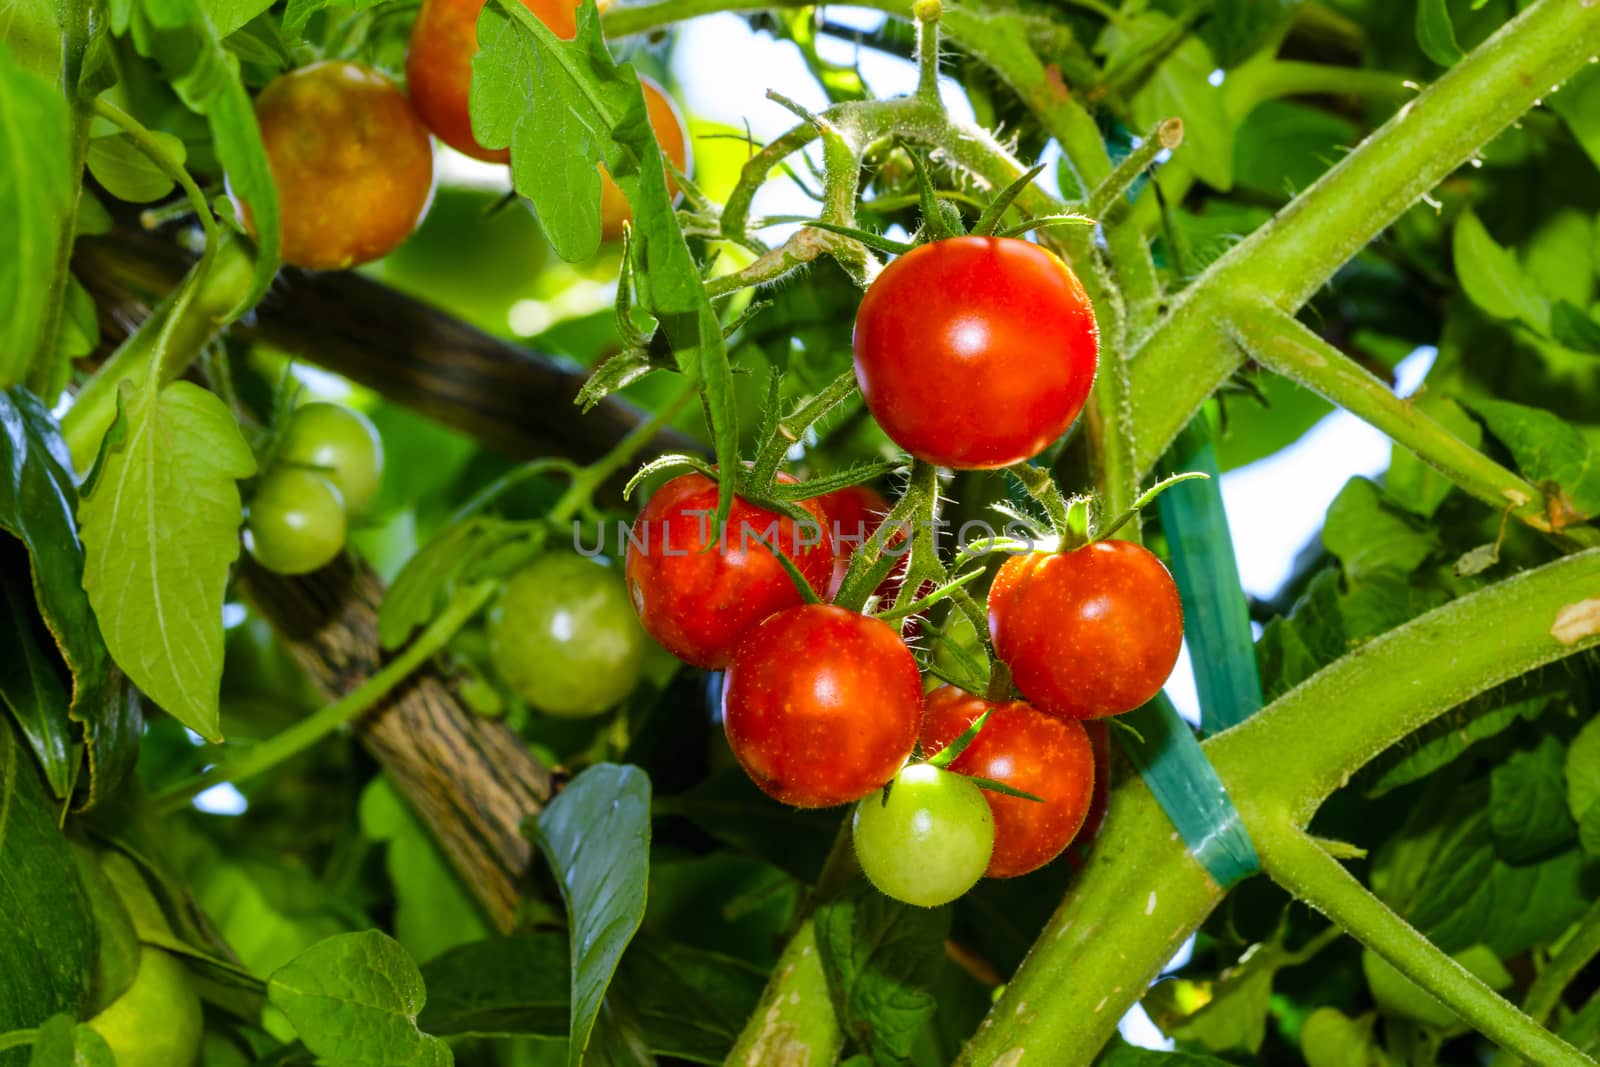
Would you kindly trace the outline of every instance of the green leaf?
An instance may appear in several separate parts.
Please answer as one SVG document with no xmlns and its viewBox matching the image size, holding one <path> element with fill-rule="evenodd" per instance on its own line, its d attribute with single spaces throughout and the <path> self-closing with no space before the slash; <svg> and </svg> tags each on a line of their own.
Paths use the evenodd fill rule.
<svg viewBox="0 0 1600 1067">
<path fill-rule="evenodd" d="M 1565 786 L 1569 813 L 1576 820 L 1582 820 L 1600 800 L 1600 717 L 1592 718 L 1574 739 L 1568 749 L 1564 769 Z"/>
<path fill-rule="evenodd" d="M 69 277 L 58 341 L 58 347 L 63 358 L 70 361 L 92 353 L 99 343 L 100 333 L 96 307 L 94 301 L 82 284 L 74 277 Z M 84 202 L 91 202 L 87 193 Z"/>
<path fill-rule="evenodd" d="M 221 741 L 218 700 L 222 665 L 222 602 L 230 565 L 238 556 L 242 506 L 235 481 L 255 473 L 255 460 L 225 403 L 200 387 L 180 380 L 158 391 L 141 389 L 127 405 L 128 435 L 123 447 L 109 454 L 94 492 L 79 508 L 87 557 L 83 581 L 111 654 L 143 692 L 186 725 L 211 741 Z"/>
<path fill-rule="evenodd" d="M 1300 1047 L 1308 1067 L 1387 1067 L 1388 1061 L 1373 1036 L 1374 1017 L 1368 1015 L 1359 1020 L 1350 1019 L 1335 1008 L 1323 1007 L 1312 1012 L 1301 1026 Z"/>
<path fill-rule="evenodd" d="M 1577 73 L 1557 92 L 1546 101 L 1549 107 L 1563 119 L 1574 137 L 1597 167 L 1600 167 L 1600 70 L 1591 65 Z"/>
<path fill-rule="evenodd" d="M 118 787 L 136 757 L 140 719 L 117 680 L 83 586 L 84 554 L 75 516 L 78 504 L 70 460 L 54 420 L 35 396 L 19 388 L 0 394 L 0 476 L 0 527 L 18 539 L 27 551 L 31 568 L 33 600 L 58 654 L 71 676 L 71 696 L 64 713 L 84 726 L 90 766 L 88 806 Z M 50 772 L 53 786 L 60 780 Z"/>
<path fill-rule="evenodd" d="M 535 932 L 508 938 L 483 940 L 453 948 L 423 966 L 422 972 L 430 998 L 418 1021 L 427 1032 L 442 1036 L 540 1036 L 565 1039 L 569 1023 L 569 952 L 565 933 Z"/>
<path fill-rule="evenodd" d="M 1491 772 L 1490 824 L 1497 854 L 1509 863 L 1527 862 L 1571 843 L 1575 837 L 1576 827 L 1567 810 L 1563 772 L 1565 749 L 1555 737 L 1545 734 L 1533 750 L 1517 751 Z"/>
<path fill-rule="evenodd" d="M 1438 546 L 1437 535 L 1425 528 L 1419 528 L 1409 517 L 1394 506 L 1380 487 L 1369 479 L 1358 477 L 1348 481 L 1328 509 L 1322 533 L 1323 544 L 1340 562 L 1347 580 L 1358 581 L 1377 571 L 1413 572 Z"/>
<path fill-rule="evenodd" d="M 569 1067 L 579 1064 L 619 960 L 642 920 L 645 911 L 650 839 L 650 781 L 637 767 L 600 763 L 577 775 L 538 816 L 536 839 L 560 886 L 568 917 L 572 941 Z"/>
<path fill-rule="evenodd" d="M 1550 331 L 1553 338 L 1562 345 L 1580 351 L 1600 355 L 1600 322 L 1565 299 L 1556 301 L 1551 310 Z"/>
<path fill-rule="evenodd" d="M 69 124 L 66 100 L 47 80 L 21 65 L 0 42 L 0 217 L 7 227 L 5 253 L 0 259 L 0 306 L 6 310 L 0 318 L 0 388 L 7 388 L 25 379 L 49 331 L 53 305 L 51 290 L 61 246 L 70 230 L 74 208 L 74 185 L 68 157 Z"/>
<path fill-rule="evenodd" d="M 386 777 L 378 776 L 362 792 L 359 807 L 360 823 L 364 836 L 386 844 L 386 865 L 394 891 L 395 905 L 393 934 L 415 959 L 427 961 L 456 946 L 485 938 L 491 931 L 478 906 L 425 827 Z"/>
<path fill-rule="evenodd" d="M 1170 1052 L 1148 1049 L 1129 1044 L 1119 1035 L 1114 1037 L 1100 1058 L 1096 1061 L 1097 1067 L 1231 1067 L 1227 1062 L 1207 1055 L 1180 1051 Z"/>
<path fill-rule="evenodd" d="M 1452 246 L 1456 271 L 1462 287 L 1474 304 L 1493 317 L 1504 320 L 1516 320 L 1541 331 L 1549 321 L 1548 305 L 1518 264 L 1513 254 L 1495 242 L 1481 222 L 1471 211 L 1463 211 L 1454 230 Z"/>
<path fill-rule="evenodd" d="M 77 1023 L 71 1014 L 59 1014 L 50 1018 L 41 1026 L 27 1063 L 29 1067 L 117 1067 L 111 1047 L 99 1033 L 86 1025 Z"/>
<path fill-rule="evenodd" d="M 1423 53 L 1436 64 L 1447 67 L 1453 66 L 1463 58 L 1464 54 L 1457 42 L 1446 0 L 1419 0 L 1416 14 L 1415 29 L 1418 44 Z"/>
<path fill-rule="evenodd" d="M 914 1041 L 933 1016 L 937 1005 L 927 986 L 942 954 L 950 922 L 949 908 L 925 909 L 899 903 L 859 883 L 853 890 L 819 908 L 815 915 L 818 943 L 834 1003 L 845 1032 L 879 1064 L 901 1064 L 908 1061 Z"/>
<path fill-rule="evenodd" d="M 222 39 L 230 36 L 272 6 L 272 0 L 199 0 L 199 6 L 209 18 L 217 36 Z"/>
<path fill-rule="evenodd" d="M 74 858 L 58 825 L 58 810 L 51 804 L 42 781 L 9 726 L 0 721 L 0 916 L 0 961 L 0 1033 L 35 1028 L 60 1012 L 78 1018 L 88 999 L 96 942 L 91 912 L 77 877 Z M 26 1050 L 0 1051 L 0 1067 L 19 1067 L 29 1061 Z"/>
<path fill-rule="evenodd" d="M 1478 742 L 1497 736 L 1517 722 L 1535 720 L 1551 702 L 1547 694 L 1506 703 L 1500 693 L 1492 693 L 1469 702 L 1436 719 L 1380 756 L 1370 767 L 1375 778 L 1365 791 L 1367 796 L 1375 798 L 1399 787 L 1424 778 L 1461 757 Z"/>
<path fill-rule="evenodd" d="M 419 1030 L 416 1021 L 427 999 L 423 981 L 414 961 L 397 942 L 376 930 L 338 935 L 319 942 L 272 975 L 268 984 L 268 1000 L 287 1016 L 303 1043 L 320 1059 L 346 1067 L 446 1067 L 455 1061 L 447 1044 Z"/>
<path fill-rule="evenodd" d="M 250 206 L 257 235 L 252 287 L 235 312 L 253 305 L 265 293 L 277 270 L 280 238 L 280 215 L 276 189 L 250 95 L 241 79 L 238 58 L 224 46 L 208 9 L 212 7 L 230 21 L 252 0 L 216 0 L 202 5 L 201 0 L 110 0 L 110 23 L 114 34 L 130 34 L 139 53 L 158 62 L 174 91 L 189 109 L 207 118 L 217 158 L 224 168 L 231 193 Z"/>
<path fill-rule="evenodd" d="M 173 180 L 150 159 L 129 134 L 120 132 L 106 136 L 96 137 L 89 142 L 87 161 L 90 172 L 114 197 L 132 203 L 145 203 L 164 198 L 174 187 Z M 162 131 L 151 131 L 152 135 L 178 164 L 182 165 L 186 157 L 185 146 L 180 139 Z"/>
<path fill-rule="evenodd" d="M 20 578 L 20 567 L 8 567 L 0 586 L 0 647 L 9 650 L 0 660 L 0 702 L 8 707 L 37 759 L 55 798 L 65 798 L 71 787 L 71 732 L 67 712 L 67 688 L 60 674 L 47 637 L 40 638 L 33 604 L 23 591 L 29 587 Z M 0 553 L 2 559 L 12 553 Z"/>
<path fill-rule="evenodd" d="M 1190 166 L 1203 181 L 1219 191 L 1226 192 L 1233 186 L 1233 123 L 1227 115 L 1222 89 L 1208 81 L 1217 66 L 1208 47 L 1200 37 L 1190 35 L 1166 56 L 1132 98 L 1131 105 L 1137 128 L 1143 132 L 1172 117 L 1181 118 L 1184 124 L 1184 141 L 1173 153 L 1175 159 Z"/>
<path fill-rule="evenodd" d="M 1592 804 L 1579 823 L 1579 839 L 1580 845 L 1584 852 L 1592 856 L 1600 855 L 1600 803 Z"/>
<path fill-rule="evenodd" d="M 1507 448 L 1523 476 L 1543 488 L 1557 487 L 1565 498 L 1562 502 L 1572 514 L 1564 517 L 1568 522 L 1600 514 L 1600 462 L 1581 433 L 1559 417 L 1545 410 L 1504 401 L 1473 397 L 1460 402 L 1482 420 L 1487 430 Z"/>
<path fill-rule="evenodd" d="M 718 840 L 768 861 L 803 882 L 814 882 L 826 859 L 837 831 L 838 815 L 824 811 L 794 808 L 780 804 L 761 792 L 739 767 L 730 767 L 706 778 L 684 793 L 656 798 L 654 809 L 657 815 L 681 815 Z"/>
<path fill-rule="evenodd" d="M 340 8 L 355 11 L 365 10 L 376 6 L 385 0 L 287 0 L 283 21 L 284 32 L 289 35 L 301 34 L 312 15 L 321 10 L 337 4 Z"/>
<path fill-rule="evenodd" d="M 742 961 L 655 938 L 641 937 L 624 956 L 616 981 L 623 1000 L 635 1014 L 653 1053 L 705 1064 L 722 1064 L 757 1004 L 766 982 L 765 972 Z"/>
<path fill-rule="evenodd" d="M 1362 969 L 1373 998 L 1384 1011 L 1438 1028 L 1456 1028 L 1462 1023 L 1453 1011 L 1369 949 L 1362 949 Z M 1456 962 L 1492 989 L 1503 990 L 1512 984 L 1512 978 L 1497 955 L 1484 945 L 1475 945 L 1451 956 Z"/>
</svg>

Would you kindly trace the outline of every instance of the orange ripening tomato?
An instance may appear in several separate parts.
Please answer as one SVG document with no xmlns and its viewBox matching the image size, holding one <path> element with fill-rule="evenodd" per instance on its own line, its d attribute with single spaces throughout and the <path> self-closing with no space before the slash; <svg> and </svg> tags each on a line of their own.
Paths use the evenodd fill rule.
<svg viewBox="0 0 1600 1067">
<path fill-rule="evenodd" d="M 319 270 L 349 268 L 381 257 L 402 243 L 415 229 L 426 210 L 433 188 L 432 146 L 426 130 L 402 90 L 374 69 L 350 62 L 327 60 L 286 73 L 264 88 L 254 107 L 280 200 L 281 259 L 290 265 Z M 241 211 L 253 233 L 248 204 Z"/>
</svg>

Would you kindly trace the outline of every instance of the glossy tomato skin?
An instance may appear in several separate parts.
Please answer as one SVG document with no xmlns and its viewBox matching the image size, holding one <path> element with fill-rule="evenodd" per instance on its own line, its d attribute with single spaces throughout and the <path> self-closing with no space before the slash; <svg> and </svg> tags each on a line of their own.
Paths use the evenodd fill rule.
<svg viewBox="0 0 1600 1067">
<path fill-rule="evenodd" d="M 669 651 L 691 665 L 714 669 L 725 667 L 740 636 L 770 614 L 802 603 L 803 598 L 785 568 L 761 540 L 773 528 L 778 545 L 792 560 L 814 590 L 824 592 L 833 566 L 831 544 L 821 506 L 810 500 L 805 505 L 815 524 L 801 524 L 736 497 L 720 549 L 712 526 L 717 506 L 718 484 L 695 472 L 671 480 L 656 491 L 634 524 L 627 549 L 625 573 L 635 612 L 647 632 Z"/>
<path fill-rule="evenodd" d="M 334 484 L 315 472 L 297 467 L 279 467 L 262 478 L 250 503 L 247 523 L 248 543 L 252 555 L 264 568 L 278 574 L 297 575 L 320 569 L 340 554 L 346 541 L 347 525 L 344 504 Z"/>
<path fill-rule="evenodd" d="M 949 685 L 927 693 L 920 745 L 925 757 L 934 755 L 960 736 L 992 705 L 995 710 L 971 744 L 947 767 L 949 771 L 998 781 L 1042 798 L 1042 803 L 985 791 L 995 822 L 995 846 L 985 875 L 999 879 L 1033 872 L 1059 855 L 1083 826 L 1095 792 L 1095 763 L 1092 745 L 1082 723 L 1047 715 L 1018 700 L 997 705 Z"/>
<path fill-rule="evenodd" d="M 899 772 L 886 796 L 873 792 L 857 803 L 852 819 L 852 841 L 861 870 L 879 891 L 896 900 L 922 907 L 937 907 L 957 899 L 971 889 L 983 875 L 991 859 L 995 838 L 994 818 L 981 789 L 969 779 L 924 763 L 913 763 Z"/>
<path fill-rule="evenodd" d="M 1112 771 L 1110 728 L 1104 720 L 1084 720 L 1082 724 L 1089 738 L 1094 758 L 1094 783 L 1091 801 L 1083 823 L 1066 850 L 1066 860 L 1076 870 L 1082 870 L 1104 820 L 1108 805 Z"/>
<path fill-rule="evenodd" d="M 770 616 L 740 638 L 726 674 L 723 692 L 723 723 L 733 754 L 758 787 L 781 802 L 799 807 L 822 808 L 858 800 L 894 777 L 914 749 L 922 714 L 920 675 L 913 655 L 893 628 L 881 621 L 830 605 L 806 604 Z"/>
<path fill-rule="evenodd" d="M 570 553 L 551 553 L 538 558 L 509 578 L 488 616 L 487 633 L 491 661 L 502 680 L 529 705 L 551 716 L 579 718 L 597 715 L 616 705 L 634 689 L 643 669 L 648 640 L 634 616 L 624 582 L 614 569 L 596 560 Z"/>
<path fill-rule="evenodd" d="M 869 409 L 888 437 L 911 454 L 940 466 L 962 469 L 988 469 L 1009 465 L 1038 454 L 1066 430 L 1085 404 L 1097 369 L 1098 331 L 1088 296 L 1069 267 L 1045 248 L 1014 238 L 960 237 L 924 244 L 893 261 L 873 282 L 862 302 L 855 325 L 854 352 L 856 374 Z"/>
<path fill-rule="evenodd" d="M 1089 719 L 1121 714 L 1142 705 L 1161 689 L 1177 660 L 1183 636 L 1181 601 L 1172 576 L 1153 554 L 1129 541 L 1098 541 L 1067 553 L 1028 553 L 1009 558 L 997 573 L 988 600 L 989 627 L 997 656 L 1010 667 L 1017 688 L 1036 708 L 1069 718 Z"/>
<path fill-rule="evenodd" d="M 324 61 L 289 72 L 270 83 L 256 98 L 255 110 L 279 196 L 283 261 L 309 270 L 341 269 L 365 263 L 387 254 L 413 232 L 430 202 L 433 184 L 433 148 L 428 133 L 403 91 L 375 70 L 352 62 Z"/>
<path fill-rule="evenodd" d="M 376 428 L 365 415 L 353 409 L 327 402 L 313 402 L 301 406 L 291 414 L 277 454 L 279 460 L 315 469 L 338 489 L 349 514 L 362 512 L 377 492 L 383 468 L 382 442 Z"/>
</svg>

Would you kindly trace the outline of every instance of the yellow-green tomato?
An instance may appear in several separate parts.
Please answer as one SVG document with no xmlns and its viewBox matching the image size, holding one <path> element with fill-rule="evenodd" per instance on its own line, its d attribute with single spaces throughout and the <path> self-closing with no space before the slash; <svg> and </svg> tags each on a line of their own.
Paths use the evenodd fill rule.
<svg viewBox="0 0 1600 1067">
<path fill-rule="evenodd" d="M 382 475 L 383 453 L 381 438 L 370 420 L 360 412 L 333 403 L 315 402 L 299 407 L 290 417 L 280 446 L 279 461 L 311 468 L 328 480 L 341 494 L 347 513 L 360 513 L 376 493 Z"/>
<path fill-rule="evenodd" d="M 201 1002 L 192 985 L 186 966 L 176 957 L 160 949 L 143 945 L 134 981 L 122 995 L 86 1023 L 106 1040 L 119 1067 L 190 1067 L 195 1061 L 204 1030 Z"/>
<path fill-rule="evenodd" d="M 337 489 L 324 477 L 305 468 L 283 466 L 270 471 L 261 481 L 250 503 L 247 527 L 249 551 L 264 568 L 277 573 L 296 576 L 324 567 L 339 554 L 345 543 L 347 526 L 344 505 Z"/>
<path fill-rule="evenodd" d="M 649 641 L 637 620 L 622 576 L 603 563 L 574 554 L 558 553 L 540 557 L 510 578 L 490 614 L 487 630 L 492 664 L 509 688 L 535 709 L 559 717 L 593 716 L 616 704 L 633 689 L 639 678 Z"/>
<path fill-rule="evenodd" d="M 923 763 L 906 766 L 893 781 L 886 799 L 880 790 L 858 802 L 852 823 L 853 841 L 858 861 L 870 881 L 885 895 L 910 904 L 932 908 L 953 901 L 972 888 L 987 868 L 994 845 L 994 824 L 991 810 L 979 787 L 968 778 Z"/>
</svg>

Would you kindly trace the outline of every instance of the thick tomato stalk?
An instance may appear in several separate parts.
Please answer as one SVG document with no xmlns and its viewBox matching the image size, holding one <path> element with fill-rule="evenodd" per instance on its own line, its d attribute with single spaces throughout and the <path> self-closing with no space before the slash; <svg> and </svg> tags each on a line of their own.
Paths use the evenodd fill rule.
<svg viewBox="0 0 1600 1067">
<path fill-rule="evenodd" d="M 372 261 L 392 251 L 414 231 L 427 208 L 433 189 L 433 148 L 426 129 L 403 92 L 376 70 L 348 61 L 324 61 L 288 72 L 267 85 L 255 100 L 255 111 L 280 201 L 281 255 L 285 263 L 314 270 L 341 269 Z M 248 205 L 242 206 L 246 224 L 250 224 Z"/>
<path fill-rule="evenodd" d="M 922 716 L 922 689 L 916 661 L 896 630 L 881 621 L 831 605 L 807 604 L 768 617 L 740 638 L 726 673 L 723 691 L 723 722 L 733 755 L 760 789 L 774 798 L 797 807 L 820 808 L 856 801 L 893 779 L 914 749 Z"/>
<path fill-rule="evenodd" d="M 894 260 L 875 280 L 861 303 L 854 330 L 855 371 L 867 406 L 888 437 L 912 455 L 937 465 L 960 469 L 990 469 L 1014 464 L 1038 454 L 1066 431 L 1087 400 L 1097 368 L 1098 334 L 1092 306 L 1080 282 L 1065 263 L 1042 247 L 1014 238 L 960 237 L 924 244 Z"/>
<path fill-rule="evenodd" d="M 1039 709 L 1072 719 L 1092 719 L 1121 714 L 1142 705 L 1160 691 L 1178 659 L 1183 636 L 1182 607 L 1173 577 L 1153 554 L 1129 541 L 1098 541 L 1066 553 L 1035 552 L 1012 557 L 1002 565 L 992 585 L 988 601 L 989 627 L 996 655 L 1009 667 L 1018 690 Z"/>
<path fill-rule="evenodd" d="M 990 779 L 1040 797 L 1041 802 L 985 791 L 995 821 L 995 844 L 985 875 L 1002 879 L 1032 872 L 1060 855 L 1084 825 L 1096 792 L 1095 754 L 1083 724 L 1047 715 L 1020 701 L 994 703 L 949 685 L 928 692 L 920 741 L 925 757 L 936 755 L 968 729 L 990 707 L 994 710 L 975 738 L 947 767 L 952 772 Z"/>
<path fill-rule="evenodd" d="M 768 544 L 776 542 L 818 594 L 825 590 L 834 565 L 825 512 L 814 500 L 803 504 L 815 521 L 803 524 L 735 497 L 720 544 L 714 524 L 718 494 L 717 483 L 700 474 L 685 474 L 665 483 L 652 497 L 633 525 L 627 550 L 625 573 L 634 609 L 646 631 L 667 650 L 692 665 L 713 669 L 726 667 L 736 641 L 751 627 L 773 613 L 803 603 L 804 597 Z"/>
</svg>

